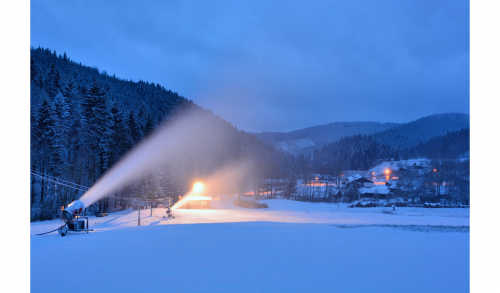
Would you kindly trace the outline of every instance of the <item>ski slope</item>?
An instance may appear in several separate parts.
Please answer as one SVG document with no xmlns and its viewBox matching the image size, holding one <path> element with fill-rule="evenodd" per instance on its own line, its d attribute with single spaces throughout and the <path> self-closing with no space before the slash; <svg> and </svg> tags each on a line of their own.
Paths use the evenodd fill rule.
<svg viewBox="0 0 500 293">
<path fill-rule="evenodd" d="M 164 209 L 146 210 L 141 210 L 141 226 L 137 227 L 138 211 L 128 210 L 111 214 L 107 217 L 89 219 L 94 232 L 63 237 L 55 233 L 31 237 L 31 292 L 203 292 L 469 292 L 469 209 L 445 209 L 399 208 L 391 214 L 388 208 L 347 208 L 346 204 L 311 203 L 282 200 L 266 200 L 269 209 L 250 210 L 232 206 L 232 197 L 212 201 L 212 210 L 175 210 L 176 219 L 163 219 Z M 31 223 L 31 234 L 55 229 L 60 222 L 59 220 Z"/>
</svg>

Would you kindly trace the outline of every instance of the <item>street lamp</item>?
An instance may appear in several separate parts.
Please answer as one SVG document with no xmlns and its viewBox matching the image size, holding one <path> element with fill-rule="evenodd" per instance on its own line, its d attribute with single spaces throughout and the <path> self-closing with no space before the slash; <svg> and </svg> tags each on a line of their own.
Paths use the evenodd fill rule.
<svg viewBox="0 0 500 293">
<path fill-rule="evenodd" d="M 436 174 L 436 197 L 439 197 L 440 193 L 439 182 L 439 173 L 435 167 L 433 170 Z"/>
</svg>

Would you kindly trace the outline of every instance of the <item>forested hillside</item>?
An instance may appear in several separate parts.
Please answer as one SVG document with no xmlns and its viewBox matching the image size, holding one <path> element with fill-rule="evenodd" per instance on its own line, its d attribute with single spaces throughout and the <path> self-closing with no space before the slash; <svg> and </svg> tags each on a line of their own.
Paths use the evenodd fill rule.
<svg viewBox="0 0 500 293">
<path fill-rule="evenodd" d="M 320 149 L 327 144 L 333 142 L 337 141 L 344 137 L 356 135 L 368 135 L 388 130 L 398 126 L 398 124 L 394 123 L 362 122 L 336 122 L 328 124 L 316 126 L 293 131 L 287 133 L 281 132 L 272 132 L 254 133 L 255 136 L 268 143 L 272 144 L 279 149 L 285 150 L 294 155 L 303 154 L 312 154 L 315 149 Z"/>
<path fill-rule="evenodd" d="M 402 124 L 399 126 L 389 130 L 375 134 L 374 139 L 379 143 L 399 148 L 412 147 L 428 141 L 432 138 L 437 136 L 444 135 L 449 132 L 458 131 L 462 129 L 468 129 L 470 126 L 470 116 L 462 113 L 445 113 L 427 116 L 411 122 Z"/>
<path fill-rule="evenodd" d="M 436 136 L 443 135 L 449 132 L 457 131 L 469 128 L 469 115 L 458 113 L 446 113 L 427 116 L 411 122 L 402 124 L 392 123 L 364 122 L 338 122 L 301 129 L 287 133 L 279 132 L 272 132 L 254 133 L 255 136 L 280 149 L 295 155 L 303 154 L 304 155 L 313 154 L 315 150 L 319 150 L 328 144 L 338 141 L 342 138 L 357 135 L 373 135 L 373 139 L 378 143 L 398 148 L 412 147 L 425 142 Z"/>
<path fill-rule="evenodd" d="M 403 149 L 403 154 L 407 157 L 425 157 L 433 159 L 457 159 L 465 156 L 468 157 L 470 150 L 470 129 L 462 129 L 458 131 L 453 131 L 441 136 L 437 136 L 425 142 L 411 148 Z"/>
<path fill-rule="evenodd" d="M 188 111 L 211 112 L 196 105 L 191 101 L 157 84 L 142 81 L 136 82 L 123 80 L 94 68 L 79 64 L 62 55 L 48 49 L 31 48 L 31 209 L 32 220 L 50 218 L 57 215 L 58 207 L 77 199 L 125 154 L 164 121 L 168 123 L 170 118 Z M 141 179 L 119 193 L 119 197 L 134 196 L 177 197 L 188 189 L 193 178 L 212 172 L 217 166 L 202 166 L 208 157 L 217 158 L 219 166 L 242 157 L 250 158 L 257 163 L 262 171 L 259 176 L 271 178 L 281 176 L 283 164 L 287 157 L 244 131 L 239 131 L 230 123 L 211 113 L 211 119 L 218 137 L 223 137 L 223 146 L 208 139 L 201 139 L 194 154 L 184 158 L 174 158 L 161 170 L 154 194 L 147 193 L 147 182 Z M 98 209 L 108 209 L 109 200 L 98 202 Z M 117 203 L 113 200 L 112 204 L 115 208 Z"/>
<path fill-rule="evenodd" d="M 468 157 L 470 149 L 470 133 L 469 129 L 460 129 L 462 130 L 447 133 L 443 135 L 435 136 L 426 142 L 413 146 L 400 148 L 381 143 L 375 139 L 376 135 L 369 136 L 361 135 L 346 137 L 336 142 L 329 144 L 320 150 L 315 152 L 312 161 L 311 170 L 318 173 L 324 171 L 334 174 L 339 174 L 344 170 L 367 170 L 375 165 L 381 160 L 395 160 L 424 157 L 431 159 L 456 159 Z M 301 162 L 300 156 L 298 162 Z"/>
</svg>

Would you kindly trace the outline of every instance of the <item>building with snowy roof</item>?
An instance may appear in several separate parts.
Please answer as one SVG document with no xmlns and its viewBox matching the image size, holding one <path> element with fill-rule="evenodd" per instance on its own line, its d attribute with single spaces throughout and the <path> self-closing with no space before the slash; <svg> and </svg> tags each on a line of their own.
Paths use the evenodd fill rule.
<svg viewBox="0 0 500 293">
<path fill-rule="evenodd" d="M 383 185 L 381 186 L 366 187 L 362 187 L 359 189 L 360 197 L 363 198 L 378 198 L 385 199 L 390 194 L 391 190 L 388 186 Z"/>
<path fill-rule="evenodd" d="M 368 177 L 366 176 L 370 173 L 366 170 L 345 170 L 342 172 L 342 176 L 346 178 L 349 177 L 357 175 L 357 176 L 364 177 Z"/>
<path fill-rule="evenodd" d="M 341 198 L 343 194 L 342 193 L 339 189 L 333 189 L 333 188 L 329 190 L 329 196 L 335 198 Z"/>
<path fill-rule="evenodd" d="M 373 186 L 374 182 L 370 180 L 365 178 L 358 175 L 355 175 L 348 178 L 348 182 L 346 183 L 348 186 L 352 184 L 356 184 L 357 185 L 360 187 L 365 187 L 369 188 Z"/>
<path fill-rule="evenodd" d="M 387 181 L 385 185 L 392 189 L 393 189 L 397 188 L 399 177 L 394 176 L 392 177 Z"/>
<path fill-rule="evenodd" d="M 188 196 L 185 200 L 185 202 L 178 208 L 181 209 L 211 209 L 211 205 L 210 203 L 212 199 L 213 198 L 209 196 L 197 195 L 191 195 L 193 196 Z"/>
</svg>

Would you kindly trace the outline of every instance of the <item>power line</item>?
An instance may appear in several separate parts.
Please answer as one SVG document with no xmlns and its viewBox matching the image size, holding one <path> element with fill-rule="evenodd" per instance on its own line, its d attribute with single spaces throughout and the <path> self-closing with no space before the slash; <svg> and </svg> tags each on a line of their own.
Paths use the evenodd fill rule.
<svg viewBox="0 0 500 293">
<path fill-rule="evenodd" d="M 46 177 L 59 180 L 60 181 L 67 182 L 65 183 L 70 184 L 85 188 L 89 188 L 90 187 L 74 183 L 67 180 L 66 180 L 53 176 L 39 172 L 31 170 L 33 171 L 30 171 L 34 174 L 40 175 Z"/>
<path fill-rule="evenodd" d="M 34 175 L 38 175 L 49 178 L 53 179 L 70 184 L 85 188 L 89 188 L 90 187 L 86 186 L 80 184 L 74 183 L 70 181 L 55 177 L 47 174 L 43 174 L 43 173 L 31 170 L 31 173 Z"/>
<path fill-rule="evenodd" d="M 72 184 L 81 187 L 86 188 L 88 189 L 89 187 L 82 185 L 71 182 L 63 179 L 57 178 L 57 177 L 42 173 L 38 171 L 32 170 L 30 170 L 31 173 L 35 175 L 35 174 L 38 175 L 54 179 L 58 179 L 57 180 L 66 182 L 68 184 Z"/>
<path fill-rule="evenodd" d="M 105 197 L 119 199 L 125 199 L 138 200 L 150 202 L 164 202 L 168 201 L 169 196 L 163 199 L 164 198 L 138 198 L 124 197 L 120 197 L 114 196 L 108 195 L 110 196 L 103 196 Z"/>
<path fill-rule="evenodd" d="M 34 176 L 36 176 L 45 180 L 53 182 L 57 182 L 59 184 L 64 185 L 73 188 L 82 190 L 83 189 L 89 189 L 89 187 L 69 182 L 70 181 L 63 180 L 56 177 L 51 177 L 53 178 L 47 177 L 45 176 L 47 175 L 43 175 L 37 174 L 32 172 L 31 174 Z M 69 185 L 75 185 L 73 186 L 68 186 Z"/>
<path fill-rule="evenodd" d="M 35 173 L 35 171 L 31 170 L 31 174 L 34 176 L 41 178 L 50 182 L 56 183 L 59 185 L 65 186 L 74 189 L 86 192 L 89 188 L 89 187 L 81 185 L 64 180 L 60 179 L 56 177 L 44 174 L 42 175 Z M 103 196 L 109 198 L 121 199 L 134 200 L 138 200 L 152 202 L 163 202 L 167 201 L 169 197 L 159 198 L 139 198 L 133 197 L 135 198 L 127 197 L 120 197 L 110 195 L 106 196 Z M 65 184 L 66 183 L 73 184 L 79 186 L 84 187 L 82 188 L 72 186 Z M 51 178 L 46 178 L 48 177 L 53 177 Z"/>
<path fill-rule="evenodd" d="M 68 185 L 65 184 L 53 179 L 47 178 L 45 178 L 41 175 L 35 174 L 31 174 L 33 175 L 43 179 L 51 182 L 56 183 L 59 185 L 65 186 L 70 188 L 82 191 L 86 192 L 85 191 L 89 188 L 85 189 L 84 189 Z"/>
</svg>

